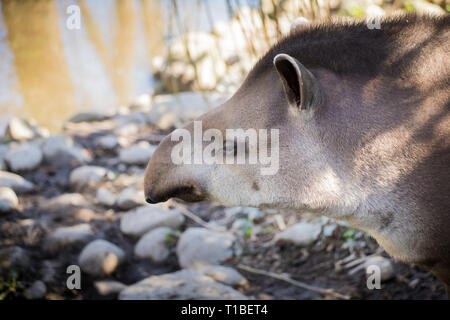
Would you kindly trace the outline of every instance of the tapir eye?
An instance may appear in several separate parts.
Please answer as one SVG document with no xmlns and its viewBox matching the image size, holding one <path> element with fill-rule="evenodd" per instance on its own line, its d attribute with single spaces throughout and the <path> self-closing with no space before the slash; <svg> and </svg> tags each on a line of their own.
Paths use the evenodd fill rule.
<svg viewBox="0 0 450 320">
<path fill-rule="evenodd" d="M 224 142 L 223 150 L 224 154 L 236 157 L 239 156 L 248 154 L 248 144 L 246 140 L 242 140 L 238 139 L 234 141 L 229 140 L 225 141 Z"/>
<path fill-rule="evenodd" d="M 223 150 L 225 154 L 236 155 L 237 155 L 237 145 L 235 141 L 226 140 L 225 142 L 224 140 Z"/>
</svg>

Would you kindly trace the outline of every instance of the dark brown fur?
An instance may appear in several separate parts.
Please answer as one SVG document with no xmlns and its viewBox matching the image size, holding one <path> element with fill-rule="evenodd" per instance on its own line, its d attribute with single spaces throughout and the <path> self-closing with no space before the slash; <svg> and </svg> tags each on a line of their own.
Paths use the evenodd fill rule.
<svg viewBox="0 0 450 320">
<path fill-rule="evenodd" d="M 385 19 L 381 23 L 381 29 L 369 30 L 366 22 L 342 22 L 318 24 L 310 28 L 303 28 L 293 31 L 282 39 L 265 54 L 255 66 L 246 80 L 250 82 L 271 67 L 274 56 L 279 53 L 285 53 L 294 57 L 307 67 L 312 68 L 323 68 L 339 74 L 377 74 L 381 72 L 398 77 L 407 74 L 414 73 L 414 62 L 421 56 L 425 57 L 434 51 L 436 46 L 440 47 L 445 46 L 446 55 L 440 58 L 447 60 L 450 53 L 450 44 L 448 40 L 450 36 L 450 16 L 420 16 L 412 14 Z"/>
</svg>

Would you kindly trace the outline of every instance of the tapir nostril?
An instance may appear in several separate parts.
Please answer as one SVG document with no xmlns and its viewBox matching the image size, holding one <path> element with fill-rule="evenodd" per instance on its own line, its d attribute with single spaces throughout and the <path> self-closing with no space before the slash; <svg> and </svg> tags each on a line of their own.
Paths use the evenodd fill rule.
<svg viewBox="0 0 450 320">
<path fill-rule="evenodd" d="M 157 202 L 153 200 L 150 196 L 147 196 L 146 198 L 146 202 L 150 204 L 156 204 Z"/>
</svg>

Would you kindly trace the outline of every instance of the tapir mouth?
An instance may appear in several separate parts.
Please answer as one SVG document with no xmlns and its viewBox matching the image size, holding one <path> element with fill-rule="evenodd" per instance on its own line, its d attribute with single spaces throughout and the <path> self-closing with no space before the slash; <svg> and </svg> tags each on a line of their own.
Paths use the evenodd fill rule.
<svg viewBox="0 0 450 320">
<path fill-rule="evenodd" d="M 198 202 L 204 200 L 205 198 L 204 194 L 197 187 L 193 186 L 180 186 L 163 193 L 160 195 L 154 195 L 150 193 L 151 192 L 146 193 L 146 202 L 151 203 L 149 204 L 154 204 L 167 201 L 171 198 L 178 198 L 185 201 L 190 202 Z"/>
</svg>

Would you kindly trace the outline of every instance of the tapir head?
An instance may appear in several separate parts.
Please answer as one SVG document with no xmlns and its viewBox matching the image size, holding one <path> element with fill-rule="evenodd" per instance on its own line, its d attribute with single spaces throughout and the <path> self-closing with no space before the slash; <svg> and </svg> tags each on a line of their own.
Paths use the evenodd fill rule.
<svg viewBox="0 0 450 320">
<path fill-rule="evenodd" d="M 320 133 L 317 129 L 316 117 L 324 103 L 321 84 L 312 71 L 308 69 L 292 56 L 282 53 L 270 56 L 268 65 L 262 65 L 263 60 L 254 68 L 235 95 L 222 105 L 211 110 L 183 128 L 174 131 L 163 139 L 148 163 L 145 178 L 145 191 L 146 199 L 150 204 L 165 201 L 174 196 L 187 201 L 212 200 L 228 205 L 240 205 L 266 207 L 291 207 L 308 206 L 308 193 L 313 192 L 309 182 L 317 171 L 321 169 L 321 163 L 324 159 L 320 146 Z"/>
<path fill-rule="evenodd" d="M 437 18 L 409 16 L 402 20 L 396 19 L 384 21 L 382 30 L 370 29 L 366 23 L 296 28 L 291 36 L 279 42 L 256 65 L 237 92 L 224 104 L 211 110 L 190 124 L 173 132 L 162 141 L 149 161 L 145 178 L 145 194 L 148 202 L 155 203 L 176 197 L 189 201 L 208 199 L 228 205 L 283 208 L 290 208 L 322 214 L 347 221 L 353 226 L 371 233 L 385 249 L 400 260 L 426 265 L 450 287 L 448 268 L 448 180 L 448 67 L 445 63 L 445 41 L 448 37 L 448 17 Z"/>
</svg>

